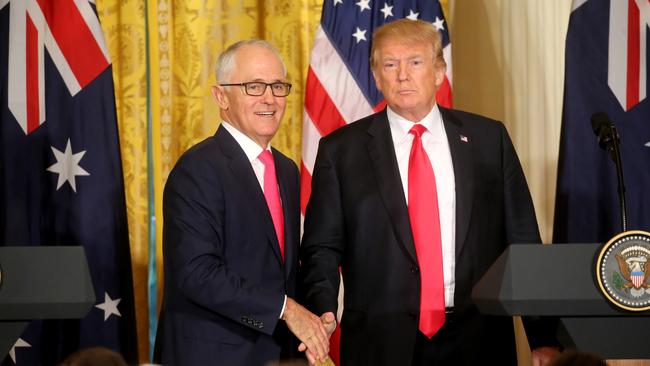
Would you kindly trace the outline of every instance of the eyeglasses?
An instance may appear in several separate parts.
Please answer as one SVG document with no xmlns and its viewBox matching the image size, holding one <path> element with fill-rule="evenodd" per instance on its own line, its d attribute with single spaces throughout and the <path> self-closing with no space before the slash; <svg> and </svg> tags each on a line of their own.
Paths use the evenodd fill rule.
<svg viewBox="0 0 650 366">
<path fill-rule="evenodd" d="M 267 83 L 263 82 L 246 82 L 242 83 L 218 84 L 221 86 L 243 86 L 246 94 L 250 96 L 260 96 L 264 94 L 268 86 L 270 85 L 273 96 L 278 97 L 286 97 L 290 92 L 292 85 L 293 84 L 282 82 Z"/>
</svg>

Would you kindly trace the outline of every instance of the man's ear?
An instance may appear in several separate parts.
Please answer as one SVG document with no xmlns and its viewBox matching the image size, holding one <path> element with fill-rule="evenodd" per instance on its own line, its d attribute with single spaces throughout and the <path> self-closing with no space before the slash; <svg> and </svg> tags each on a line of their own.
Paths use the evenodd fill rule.
<svg viewBox="0 0 650 366">
<path fill-rule="evenodd" d="M 436 89 L 440 88 L 440 87 L 444 81 L 446 69 L 446 66 L 442 66 L 442 65 L 437 64 L 433 67 L 435 67 L 435 81 Z"/>
<path fill-rule="evenodd" d="M 229 104 L 229 100 L 227 95 L 225 91 L 225 87 L 217 85 L 218 86 L 212 86 L 211 89 L 211 93 L 212 95 L 214 100 L 221 110 L 228 110 Z"/>
<path fill-rule="evenodd" d="M 374 81 L 375 79 L 375 84 L 378 90 L 383 93 L 380 83 L 377 78 L 375 70 L 371 66 L 371 70 L 373 77 Z"/>
</svg>

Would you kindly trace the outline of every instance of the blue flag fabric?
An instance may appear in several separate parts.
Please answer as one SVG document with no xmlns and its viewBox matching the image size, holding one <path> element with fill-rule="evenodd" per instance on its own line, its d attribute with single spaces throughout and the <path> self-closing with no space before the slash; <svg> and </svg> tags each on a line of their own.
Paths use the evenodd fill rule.
<svg viewBox="0 0 650 366">
<path fill-rule="evenodd" d="M 32 322 L 8 355 L 0 355 L 4 365 L 56 365 L 72 352 L 91 346 L 104 346 L 119 352 L 130 362 L 137 363 L 137 354 L 132 279 L 123 182 L 116 118 L 112 71 L 94 5 L 70 0 L 42 1 L 11 0 L 0 4 L 0 195 L 0 246 L 84 245 L 97 300 L 95 305 L 83 320 L 48 320 Z"/>
<path fill-rule="evenodd" d="M 606 112 L 618 129 L 627 200 L 628 230 L 636 229 L 650 231 L 650 102 L 646 93 L 648 70 L 648 19 L 643 18 L 649 7 L 648 2 L 597 0 L 575 1 L 570 20 L 566 44 L 565 86 L 553 242 L 605 242 L 621 231 L 620 215 L 615 165 L 606 152 L 600 149 L 590 123 L 591 115 L 597 112 Z"/>
</svg>

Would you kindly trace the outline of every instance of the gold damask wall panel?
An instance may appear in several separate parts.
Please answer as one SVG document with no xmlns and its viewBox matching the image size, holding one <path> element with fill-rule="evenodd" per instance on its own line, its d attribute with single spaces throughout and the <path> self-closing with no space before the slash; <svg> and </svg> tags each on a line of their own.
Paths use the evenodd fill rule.
<svg viewBox="0 0 650 366">
<path fill-rule="evenodd" d="M 143 1 L 127 0 L 97 0 L 96 4 L 112 62 L 115 89 L 118 124 L 127 208 L 127 214 L 133 273 L 139 355 L 142 360 L 146 359 L 148 354 L 147 339 L 148 335 L 147 296 L 147 266 L 148 262 L 147 219 L 148 200 L 147 195 L 147 162 L 146 151 L 147 137 L 146 126 L 146 63 L 144 5 Z"/>
</svg>

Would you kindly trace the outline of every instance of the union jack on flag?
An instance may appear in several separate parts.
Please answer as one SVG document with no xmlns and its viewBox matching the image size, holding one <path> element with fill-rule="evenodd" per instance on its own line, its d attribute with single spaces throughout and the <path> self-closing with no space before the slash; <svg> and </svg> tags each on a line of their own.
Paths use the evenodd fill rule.
<svg viewBox="0 0 650 366">
<path fill-rule="evenodd" d="M 3 365 L 57 365 L 70 353 L 91 346 L 108 347 L 120 353 L 131 363 L 137 362 L 130 254 L 111 65 L 98 17 L 93 3 L 86 0 L 0 0 L 0 246 L 79 245 L 84 246 L 97 302 L 84 319 L 76 320 L 33 320 L 6 355 L 4 348 L 0 356 Z"/>
<path fill-rule="evenodd" d="M 402 18 L 431 22 L 441 34 L 444 58 L 447 64 L 446 79 L 436 95 L 439 104 L 450 108 L 452 103 L 451 86 L 452 77 L 451 46 L 448 29 L 440 3 L 436 0 L 325 0 L 320 24 L 316 32 L 307 78 L 303 127 L 301 177 L 301 211 L 304 215 L 311 191 L 311 177 L 320 138 L 340 127 L 378 111 L 384 107 L 383 97 L 376 87 L 370 68 L 369 61 L 372 37 L 374 30 L 385 23 Z M 338 329 L 332 338 L 332 358 L 338 364 Z M 339 319 L 343 307 L 339 306 Z"/>
<path fill-rule="evenodd" d="M 12 51 L 9 55 L 8 104 L 10 110 L 25 133 L 30 134 L 45 121 L 45 91 L 44 58 L 46 49 L 71 96 L 75 95 L 109 66 L 110 61 L 99 21 L 88 1 L 11 0 L 9 8 L 10 17 L 9 28 L 9 47 Z"/>
</svg>

